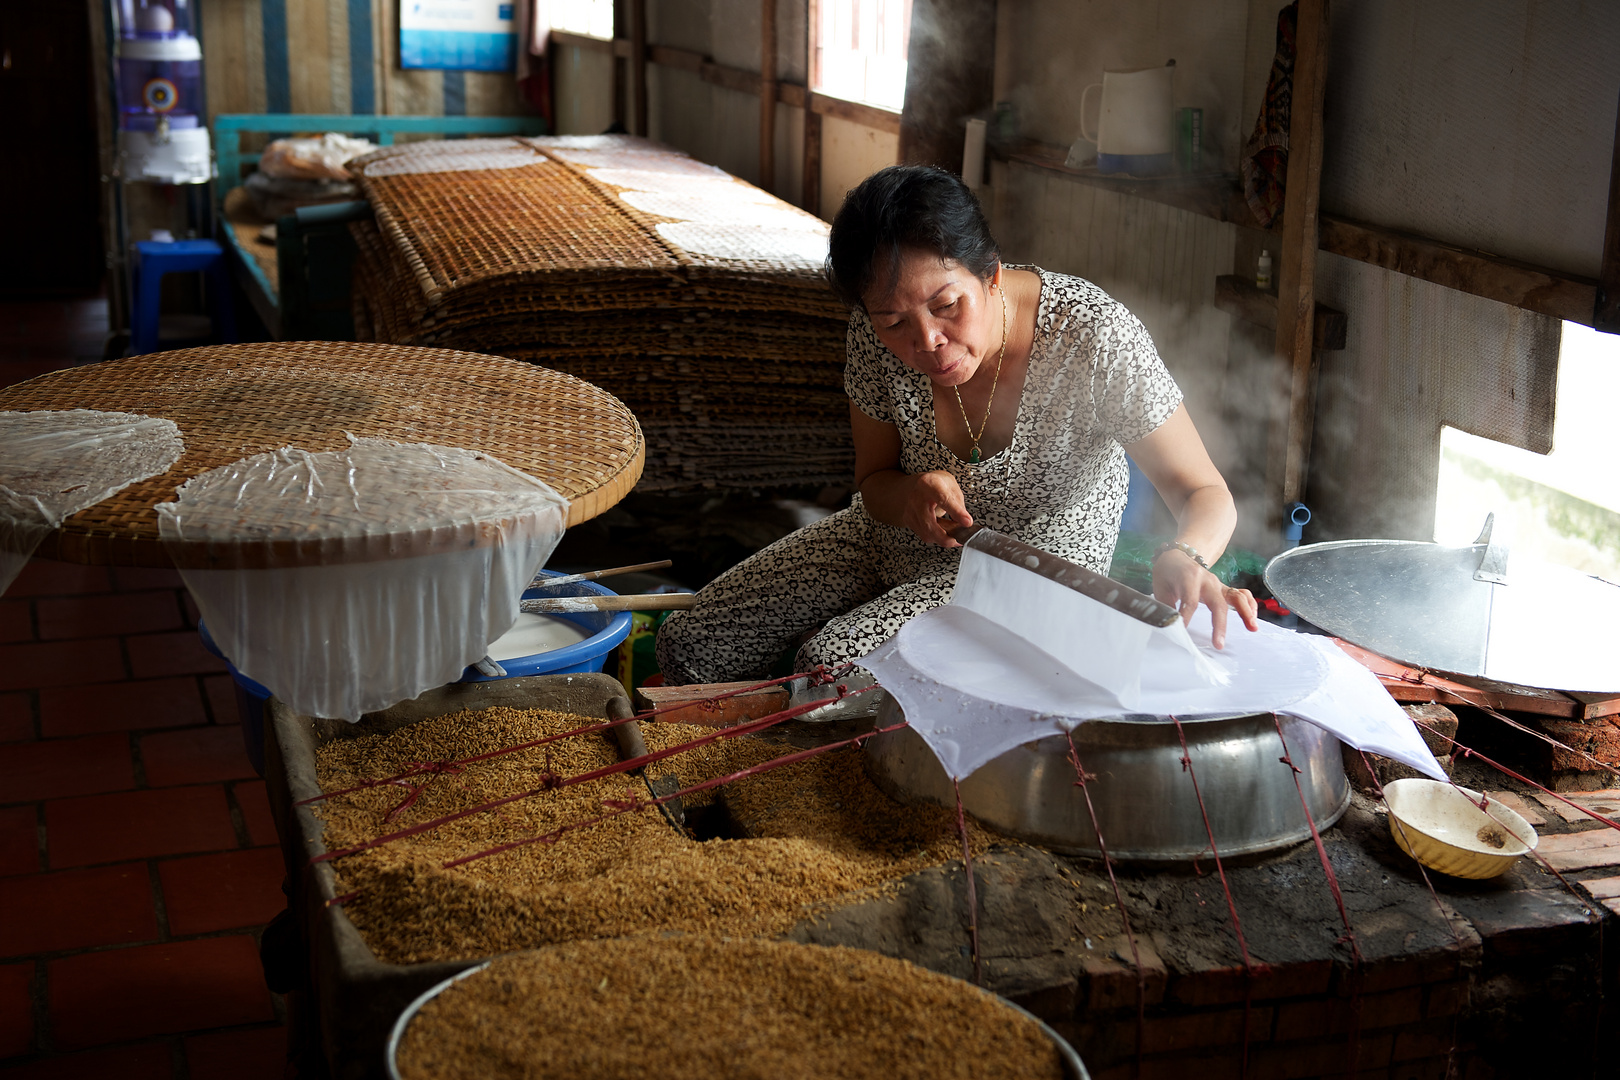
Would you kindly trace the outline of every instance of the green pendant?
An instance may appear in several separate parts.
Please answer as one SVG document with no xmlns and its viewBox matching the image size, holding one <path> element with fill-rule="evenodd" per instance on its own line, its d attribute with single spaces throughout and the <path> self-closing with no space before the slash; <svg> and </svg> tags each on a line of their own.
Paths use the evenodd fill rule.
<svg viewBox="0 0 1620 1080">
<path fill-rule="evenodd" d="M 969 462 L 973 464 L 979 463 L 981 459 L 981 453 L 979 445 L 975 444 L 971 449 L 969 458 Z"/>
</svg>

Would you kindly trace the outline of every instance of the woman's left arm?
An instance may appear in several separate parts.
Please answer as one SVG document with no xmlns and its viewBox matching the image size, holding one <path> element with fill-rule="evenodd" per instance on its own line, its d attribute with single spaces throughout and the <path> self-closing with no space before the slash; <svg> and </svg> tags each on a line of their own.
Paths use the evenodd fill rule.
<svg viewBox="0 0 1620 1080">
<path fill-rule="evenodd" d="M 1175 541 L 1194 549 L 1211 567 L 1224 551 L 1236 524 L 1235 504 L 1226 483 L 1214 465 L 1183 403 L 1164 423 L 1148 435 L 1125 446 L 1125 450 L 1148 477 L 1179 523 Z M 1153 565 L 1154 596 L 1178 608 L 1186 623 L 1201 603 L 1211 609 L 1214 646 L 1224 647 L 1228 609 L 1235 609 L 1250 631 L 1257 629 L 1257 605 L 1247 590 L 1226 588 L 1215 576 L 1182 550 L 1172 548 L 1155 557 Z"/>
</svg>

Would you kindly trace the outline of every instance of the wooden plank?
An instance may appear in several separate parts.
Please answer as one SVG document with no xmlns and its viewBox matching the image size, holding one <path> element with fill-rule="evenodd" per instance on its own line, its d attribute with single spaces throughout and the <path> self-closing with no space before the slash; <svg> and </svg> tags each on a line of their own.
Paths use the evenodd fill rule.
<svg viewBox="0 0 1620 1080">
<path fill-rule="evenodd" d="M 1316 362 L 1314 343 L 1314 292 L 1323 143 L 1322 108 L 1326 81 L 1329 31 L 1327 0 L 1299 0 L 1296 62 L 1294 67 L 1282 239 L 1279 249 L 1279 295 L 1275 350 L 1283 366 L 1280 382 L 1288 410 L 1283 417 L 1273 417 L 1268 444 L 1267 485 L 1272 514 L 1280 514 L 1284 505 L 1300 500 L 1304 492 L 1313 423 Z"/>
<path fill-rule="evenodd" d="M 1537 850 L 1550 866 L 1562 872 L 1620 865 L 1620 831 L 1604 826 L 1589 830 L 1542 837 Z"/>
<path fill-rule="evenodd" d="M 1269 330 L 1275 330 L 1277 319 L 1277 297 L 1256 287 L 1250 279 L 1234 275 L 1218 275 L 1213 305 L 1223 311 Z M 1314 348 L 1320 351 L 1343 350 L 1347 336 L 1347 315 L 1318 302 L 1314 306 Z"/>
<path fill-rule="evenodd" d="M 690 703 L 687 708 L 675 708 L 654 718 L 660 722 L 693 724 L 708 727 L 722 727 L 772 714 L 786 708 L 789 700 L 788 692 L 779 686 L 748 690 L 720 700 L 712 700 L 719 695 L 758 685 L 746 681 L 667 687 L 642 687 L 636 691 L 638 707 L 656 709 Z"/>
<path fill-rule="evenodd" d="M 898 135 L 900 131 L 900 115 L 885 109 L 811 92 L 806 94 L 811 110 L 821 115 L 835 117 L 891 134 Z"/>
<path fill-rule="evenodd" d="M 1397 701 L 1454 703 L 1460 702 L 1491 709 L 1572 718 L 1576 716 L 1580 707 L 1574 699 L 1557 692 L 1470 679 L 1465 682 L 1461 676 L 1450 678 L 1405 665 L 1340 639 L 1333 640 L 1348 655 L 1374 674 Z"/>
<path fill-rule="evenodd" d="M 634 116 L 633 132 L 637 135 L 648 137 L 647 45 L 647 13 L 646 0 L 630 0 L 631 16 L 631 46 L 630 69 L 632 88 Z"/>
<path fill-rule="evenodd" d="M 822 127 L 821 115 L 807 110 L 804 115 L 802 181 L 801 208 L 812 214 L 821 215 L 821 179 Z"/>
<path fill-rule="evenodd" d="M 775 117 L 777 100 L 776 85 L 777 55 L 776 0 L 761 0 L 761 53 L 759 131 L 759 187 L 771 192 L 775 186 Z"/>
<path fill-rule="evenodd" d="M 614 51 L 615 41 L 556 29 L 552 29 L 549 33 L 550 42 L 555 45 L 568 46 L 612 54 Z"/>
<path fill-rule="evenodd" d="M 1328 216 L 1321 218 L 1320 249 L 1460 291 L 1561 319 L 1591 324 L 1597 291 L 1595 280 L 1452 245 L 1387 228 Z"/>
<path fill-rule="evenodd" d="M 1620 715 L 1620 695 L 1612 694 L 1596 694 L 1573 691 L 1565 691 L 1567 695 L 1578 703 L 1580 707 L 1577 718 L 1583 720 L 1597 719 Z"/>
<path fill-rule="evenodd" d="M 1591 326 L 1607 333 L 1620 333 L 1620 112 L 1617 112 L 1616 131 L 1612 160 L 1606 225 L 1599 280 L 1594 301 L 1594 310 Z"/>
</svg>

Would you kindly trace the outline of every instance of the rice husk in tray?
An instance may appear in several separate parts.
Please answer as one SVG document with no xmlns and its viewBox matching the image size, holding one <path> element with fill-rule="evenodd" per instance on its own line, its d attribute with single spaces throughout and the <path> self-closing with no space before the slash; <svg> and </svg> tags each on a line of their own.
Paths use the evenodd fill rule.
<svg viewBox="0 0 1620 1080">
<path fill-rule="evenodd" d="M 961 857 L 954 813 L 932 806 L 900 806 L 866 779 L 858 749 L 830 752 L 728 785 L 723 798 L 746 838 L 699 841 L 676 831 L 654 807 L 624 813 L 557 837 L 444 870 L 442 863 L 579 823 L 648 793 L 642 780 L 624 774 L 546 791 L 335 862 L 341 892 L 360 892 L 344 908 L 380 960 L 397 963 L 463 959 L 576 940 L 677 931 L 774 938 L 817 912 L 891 886 L 907 874 Z M 410 792 L 390 783 L 334 797 L 318 805 L 329 850 L 340 849 L 441 816 L 543 786 L 547 775 L 566 778 L 616 762 L 615 748 L 606 733 L 591 733 L 477 762 L 431 780 L 409 806 L 388 817 Z M 330 792 L 404 772 L 415 763 L 459 760 L 600 722 L 582 716 L 498 708 L 435 718 L 384 735 L 332 741 L 316 755 L 322 789 Z M 793 748 L 745 736 L 697 747 L 652 766 L 653 775 L 675 774 L 683 786 L 760 764 Z M 643 733 L 651 750 L 682 744 L 708 732 L 683 725 L 645 724 Z M 987 847 L 989 835 L 969 826 L 975 849 Z"/>
<path fill-rule="evenodd" d="M 1065 1075 L 1055 1046 L 1036 1023 L 968 985 L 901 961 L 854 949 L 684 937 L 583 942 L 497 959 L 486 969 L 457 982 L 428 1002 L 406 1028 L 396 1061 L 404 1080 L 471 1080 L 563 1076 L 593 1080 L 811 1076 L 892 1080 L 951 1078 L 1056 1078 Z"/>
</svg>

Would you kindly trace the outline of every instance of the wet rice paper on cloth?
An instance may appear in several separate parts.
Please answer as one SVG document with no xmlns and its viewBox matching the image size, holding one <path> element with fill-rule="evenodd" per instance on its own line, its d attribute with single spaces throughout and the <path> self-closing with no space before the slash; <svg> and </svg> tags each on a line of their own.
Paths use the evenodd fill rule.
<svg viewBox="0 0 1620 1080">
<path fill-rule="evenodd" d="M 966 548 L 952 602 L 914 618 L 878 649 L 858 660 L 900 704 L 912 728 L 928 743 L 949 775 L 962 779 L 1008 750 L 1094 719 L 1123 716 L 1191 717 L 1272 712 L 1312 722 L 1352 746 L 1399 760 L 1439 780 L 1446 776 L 1409 719 L 1374 676 L 1327 639 L 1262 624 L 1255 634 L 1232 622 L 1222 651 L 1212 647 L 1210 612 L 1201 607 L 1188 627 L 1154 628 L 1015 565 Z"/>
</svg>

